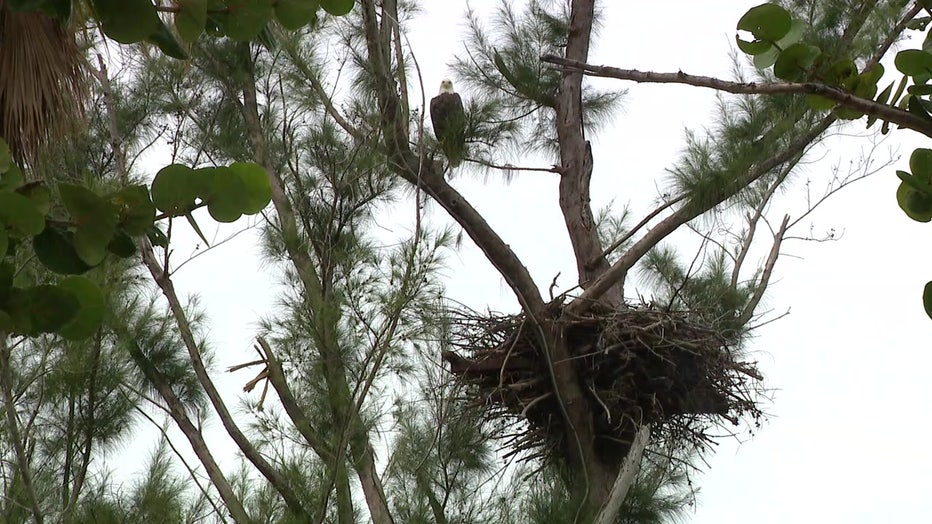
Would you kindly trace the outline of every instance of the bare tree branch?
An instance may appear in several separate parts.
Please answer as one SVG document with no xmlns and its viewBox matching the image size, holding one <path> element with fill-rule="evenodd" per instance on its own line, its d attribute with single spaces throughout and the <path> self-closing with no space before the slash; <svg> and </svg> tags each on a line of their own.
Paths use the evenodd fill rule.
<svg viewBox="0 0 932 524">
<path fill-rule="evenodd" d="M 780 254 L 780 248 L 789 223 L 790 218 L 787 214 L 783 220 L 780 228 L 774 235 L 774 240 L 769 254 L 759 281 L 755 287 L 753 295 L 736 321 L 738 326 L 745 326 L 752 318 L 755 310 L 762 299 L 771 278 L 775 264 Z"/>
<path fill-rule="evenodd" d="M 932 120 L 923 117 L 902 109 L 855 96 L 840 89 L 823 84 L 810 82 L 801 83 L 785 82 L 761 83 L 741 83 L 711 77 L 686 74 L 681 71 L 674 73 L 649 72 L 605 66 L 595 66 L 579 61 L 569 60 L 553 55 L 541 56 L 542 61 L 562 66 L 570 70 L 581 71 L 590 76 L 613 78 L 644 83 L 666 83 L 681 84 L 709 88 L 734 94 L 760 94 L 764 95 L 785 94 L 801 94 L 818 95 L 836 102 L 840 105 L 921 133 L 932 138 Z"/>
<path fill-rule="evenodd" d="M 618 513 L 625 499 L 630 488 L 633 484 L 640 468 L 640 463 L 645 449 L 649 441 L 650 433 L 650 425 L 643 425 L 639 429 L 630 448 L 611 490 L 609 497 L 599 514 L 594 521 L 597 524 L 609 524 L 616 522 Z"/>
<path fill-rule="evenodd" d="M 106 66 L 102 56 L 98 53 L 97 57 L 99 69 L 94 69 L 89 63 L 87 67 L 90 72 L 98 81 L 100 85 L 107 114 L 108 127 L 111 150 L 115 160 L 118 179 L 123 183 L 127 183 L 128 179 L 128 174 L 126 158 L 126 153 L 122 145 L 122 140 L 118 130 L 117 114 L 111 85 Z"/>
<path fill-rule="evenodd" d="M 514 292 L 524 310 L 539 319 L 544 315 L 544 303 L 539 291 L 527 269 L 511 249 L 467 200 L 444 180 L 439 162 L 427 162 L 422 164 L 418 155 L 411 151 L 408 142 L 407 118 L 401 114 L 403 108 L 393 77 L 390 72 L 388 51 L 384 46 L 390 46 L 390 41 L 384 42 L 378 26 L 378 15 L 375 0 L 363 0 L 362 10 L 369 60 L 375 78 L 383 138 L 390 164 L 399 175 L 415 187 L 421 187 L 456 220 L 499 272 Z"/>
<path fill-rule="evenodd" d="M 746 218 L 748 225 L 747 231 L 736 255 L 732 271 L 731 282 L 731 286 L 735 288 L 738 282 L 743 264 L 751 247 L 757 227 L 763 216 L 764 212 L 776 191 L 789 174 L 794 164 L 801 158 L 801 154 L 793 161 L 789 162 L 761 197 L 761 200 L 751 213 L 747 214 Z"/>
<path fill-rule="evenodd" d="M 620 238 L 614 242 L 601 253 L 601 257 L 607 257 L 613 251 L 621 246 L 636 234 L 642 228 L 662 212 L 685 199 L 685 195 L 682 195 L 663 204 L 655 209 L 646 216 L 628 232 Z M 592 260 L 589 264 L 597 263 L 599 260 Z"/>
</svg>

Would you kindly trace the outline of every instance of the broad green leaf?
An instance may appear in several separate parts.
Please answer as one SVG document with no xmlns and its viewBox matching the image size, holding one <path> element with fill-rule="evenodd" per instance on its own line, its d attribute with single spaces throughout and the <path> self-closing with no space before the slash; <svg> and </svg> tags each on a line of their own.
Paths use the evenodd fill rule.
<svg viewBox="0 0 932 524">
<path fill-rule="evenodd" d="M 860 111 L 842 106 L 839 106 L 834 109 L 834 113 L 839 119 L 846 120 L 855 120 L 859 119 L 866 114 Z"/>
<path fill-rule="evenodd" d="M 7 312 L 0 308 L 0 336 L 5 336 L 6 333 L 10 333 L 14 331 L 15 327 L 13 320 Z"/>
<path fill-rule="evenodd" d="M 129 186 L 109 195 L 110 202 L 117 206 L 119 218 L 119 225 L 129 236 L 139 236 L 145 234 L 146 230 L 151 227 L 155 219 L 156 209 L 150 198 L 148 187 L 141 185 Z"/>
<path fill-rule="evenodd" d="M 210 193 L 207 198 L 208 210 L 211 216 L 219 222 L 229 223 L 239 219 L 250 202 L 247 186 L 242 177 L 234 169 L 217 170 L 211 180 Z"/>
<path fill-rule="evenodd" d="M 922 181 L 928 183 L 932 183 L 932 149 L 918 148 L 912 152 L 909 161 L 909 165 L 911 173 Z"/>
<path fill-rule="evenodd" d="M 754 56 L 753 63 L 757 69 L 764 70 L 774 65 L 780 53 L 780 52 L 775 46 L 771 49 L 764 53 Z"/>
<path fill-rule="evenodd" d="M 151 0 L 90 0 L 93 6 L 104 33 L 109 37 L 120 43 L 127 44 L 143 41 L 158 31 L 160 22 L 156 9 Z"/>
<path fill-rule="evenodd" d="M 807 95 L 806 99 L 809 106 L 813 109 L 819 111 L 826 110 L 830 110 L 834 108 L 836 104 L 833 100 L 817 95 Z"/>
<path fill-rule="evenodd" d="M 890 100 L 890 105 L 893 106 L 899 107 L 898 103 L 901 102 L 900 98 L 903 94 L 905 88 L 908 82 L 909 77 L 904 75 L 901 79 L 893 95 Z"/>
<path fill-rule="evenodd" d="M 93 335 L 99 327 L 103 318 L 105 310 L 105 298 L 103 292 L 93 281 L 81 276 L 72 276 L 66 278 L 58 284 L 58 287 L 73 294 L 79 304 L 79 308 L 74 318 L 57 330 L 62 337 L 71 340 L 79 340 L 87 338 Z"/>
<path fill-rule="evenodd" d="M 868 82 L 862 80 L 857 83 L 856 87 L 853 92 L 854 96 L 865 99 L 873 99 L 877 92 L 877 84 Z"/>
<path fill-rule="evenodd" d="M 883 76 L 885 69 L 882 64 L 875 64 L 872 68 L 861 73 L 860 76 L 862 83 L 868 83 L 876 85 Z"/>
<path fill-rule="evenodd" d="M 756 56 L 775 48 L 771 42 L 762 40 L 746 41 L 742 39 L 737 34 L 735 37 L 738 48 L 743 52 L 749 55 Z"/>
<path fill-rule="evenodd" d="M 894 84 L 892 81 L 877 97 L 875 101 L 880 104 L 887 104 L 893 88 Z"/>
<path fill-rule="evenodd" d="M 66 22 L 69 20 L 71 12 L 71 0 L 8 0 L 7 2 L 11 11 L 40 11 L 48 15 L 59 19 Z"/>
<path fill-rule="evenodd" d="M 33 332 L 30 310 L 30 295 L 24 290 L 16 288 L 12 288 L 7 299 L 3 305 L 3 310 L 9 318 L 9 325 L 8 332 L 14 334 L 31 334 L 38 335 L 38 332 Z"/>
<path fill-rule="evenodd" d="M 0 137 L 0 174 L 5 173 L 10 167 L 13 163 L 11 153 L 8 144 Z"/>
<path fill-rule="evenodd" d="M 157 225 L 154 224 L 148 228 L 145 234 L 153 246 L 164 248 L 168 248 L 169 241 L 166 235 Z"/>
<path fill-rule="evenodd" d="M 932 318 L 932 282 L 928 282 L 924 287 L 923 294 L 922 298 L 925 311 L 930 318 Z"/>
<path fill-rule="evenodd" d="M 198 195 L 194 170 L 184 165 L 172 164 L 161 169 L 156 175 L 153 181 L 151 190 L 152 200 L 156 208 L 172 216 L 179 216 L 185 214 L 194 207 Z"/>
<path fill-rule="evenodd" d="M 257 214 L 265 208 L 271 200 L 271 196 L 272 192 L 269 177 L 265 170 L 257 164 L 253 163 L 234 163 L 228 167 L 234 173 L 242 180 L 246 191 L 244 205 L 241 210 L 242 214 L 249 215 Z"/>
<path fill-rule="evenodd" d="M 249 41 L 256 38 L 274 16 L 274 10 L 273 3 L 269 0 L 227 0 L 228 13 L 222 18 L 224 31 L 230 38 L 240 41 Z"/>
<path fill-rule="evenodd" d="M 75 250 L 79 257 L 89 265 L 94 266 L 102 262 L 106 256 L 109 244 L 110 244 L 116 231 L 115 227 L 105 229 L 97 227 L 84 226 L 76 229 L 74 236 L 74 244 Z"/>
<path fill-rule="evenodd" d="M 920 84 L 918 85 L 911 85 L 906 89 L 910 94 L 918 96 L 923 96 L 927 95 L 932 94 L 932 84 Z"/>
<path fill-rule="evenodd" d="M 223 166 L 205 167 L 194 170 L 194 179 L 192 183 L 196 192 L 197 197 L 206 202 L 210 197 L 213 191 L 212 185 L 214 177 L 220 172 L 228 171 L 230 168 Z"/>
<path fill-rule="evenodd" d="M 920 97 L 912 96 L 913 95 L 908 95 L 903 99 L 907 101 L 907 109 L 909 112 L 922 117 L 928 119 L 932 118 L 928 112 Z"/>
<path fill-rule="evenodd" d="M 24 178 L 21 169 L 14 163 L 10 163 L 5 172 L 0 173 L 0 191 L 8 191 L 13 190 L 20 186 L 23 182 Z"/>
<path fill-rule="evenodd" d="M 815 60 L 821 52 L 818 47 L 799 43 L 792 45 L 781 52 L 775 62 L 773 71 L 775 76 L 786 81 L 799 81 L 804 80 L 808 77 Z"/>
<path fill-rule="evenodd" d="M 847 81 L 843 87 L 854 94 L 857 97 L 867 99 L 873 99 L 877 92 L 877 84 L 884 72 L 883 65 L 877 64 L 872 68 L 850 78 Z"/>
<path fill-rule="evenodd" d="M 913 174 L 900 170 L 896 170 L 896 174 L 899 179 L 921 193 L 925 193 L 932 194 L 932 185 L 929 181 L 921 179 L 912 175 Z"/>
<path fill-rule="evenodd" d="M 826 84 L 842 88 L 846 90 L 850 90 L 854 87 L 852 82 L 858 80 L 858 71 L 856 63 L 851 58 L 843 58 L 833 62 L 824 72 L 824 80 Z"/>
<path fill-rule="evenodd" d="M 807 24 L 800 20 L 794 19 L 791 22 L 790 30 L 781 38 L 777 42 L 777 46 L 781 49 L 785 49 L 794 44 L 798 43 L 804 35 L 807 28 Z"/>
<path fill-rule="evenodd" d="M 6 256 L 7 251 L 9 247 L 9 236 L 7 232 L 5 227 L 0 227 L 0 261 Z"/>
<path fill-rule="evenodd" d="M 41 285 L 22 290 L 28 295 L 28 306 L 31 323 L 31 333 L 48 333 L 57 331 L 70 321 L 76 318 L 80 305 L 79 301 L 73 292 L 54 285 Z"/>
<path fill-rule="evenodd" d="M 51 195 L 49 190 L 44 181 L 36 181 L 25 184 L 17 188 L 16 192 L 30 199 L 40 213 L 44 216 L 48 215 L 51 209 Z"/>
<path fill-rule="evenodd" d="M 43 215 L 33 202 L 29 198 L 14 192 L 2 191 L 0 195 L 0 227 L 4 226 L 20 236 L 33 236 L 41 233 L 45 226 L 45 220 Z"/>
<path fill-rule="evenodd" d="M 161 51 L 167 56 L 181 60 L 187 59 L 188 55 L 182 45 L 178 40 L 173 32 L 160 20 L 157 29 L 148 36 L 147 40 L 152 43 L 158 46 Z"/>
<path fill-rule="evenodd" d="M 9 262 L 0 261 L 0 305 L 4 304 L 7 300 L 11 292 L 13 285 L 14 274 L 15 272 L 13 264 Z"/>
<path fill-rule="evenodd" d="M 10 300 L 14 292 L 13 284 L 14 274 L 14 268 L 12 264 L 0 261 L 0 337 L 15 330 L 15 322 L 10 313 L 12 309 L 10 306 Z"/>
<path fill-rule="evenodd" d="M 59 190 L 64 203 L 76 225 L 76 230 L 74 238 L 74 246 L 77 253 L 88 265 L 93 266 L 101 263 L 106 255 L 108 245 L 114 236 L 119 218 L 117 207 L 92 191 L 82 186 L 67 184 L 59 184 Z"/>
<path fill-rule="evenodd" d="M 932 218 L 932 196 L 917 190 L 905 182 L 902 182 L 898 188 L 896 193 L 897 203 L 906 214 L 911 218 L 919 222 L 929 222 Z"/>
<path fill-rule="evenodd" d="M 786 10 L 775 4 L 767 3 L 752 8 L 744 14 L 737 24 L 737 29 L 751 32 L 756 39 L 774 42 L 778 41 L 790 32 L 792 24 L 792 18 Z M 327 9 L 325 1 L 321 4 Z"/>
<path fill-rule="evenodd" d="M 108 251 L 122 258 L 128 258 L 136 254 L 136 244 L 132 238 L 122 231 L 117 231 L 111 241 L 107 246 Z"/>
<path fill-rule="evenodd" d="M 175 13 L 174 22 L 177 31 L 180 37 L 187 42 L 192 43 L 204 32 L 207 19 L 208 0 L 177 0 L 179 11 Z"/>
<path fill-rule="evenodd" d="M 894 84 L 892 82 L 877 96 L 876 101 L 880 104 L 886 104 L 889 98 L 893 88 Z M 871 127 L 876 121 L 878 119 L 874 116 L 869 116 L 867 122 L 867 128 Z"/>
<path fill-rule="evenodd" d="M 275 11 L 276 17 L 281 25 L 287 29 L 292 30 L 296 30 L 315 21 L 317 17 L 316 13 L 319 7 L 319 0 L 279 0 L 275 6 Z"/>
<path fill-rule="evenodd" d="M 352 9 L 354 5 L 354 0 L 320 0 L 321 7 L 330 14 L 336 16 L 343 16 L 349 13 Z"/>
<path fill-rule="evenodd" d="M 908 76 L 917 77 L 927 76 L 932 74 L 932 54 L 918 49 L 910 49 L 898 52 L 894 60 L 894 64 L 899 71 Z"/>
<path fill-rule="evenodd" d="M 92 267 L 86 263 L 78 256 L 74 244 L 74 235 L 70 232 L 49 226 L 43 232 L 33 238 L 33 248 L 39 261 L 51 271 L 61 274 L 83 274 Z"/>
</svg>

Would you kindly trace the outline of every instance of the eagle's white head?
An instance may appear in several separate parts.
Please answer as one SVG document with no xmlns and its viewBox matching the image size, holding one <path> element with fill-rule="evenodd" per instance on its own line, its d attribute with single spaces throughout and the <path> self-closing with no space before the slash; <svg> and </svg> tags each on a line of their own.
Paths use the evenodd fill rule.
<svg viewBox="0 0 932 524">
<path fill-rule="evenodd" d="M 440 95 L 445 93 L 450 94 L 454 94 L 455 92 L 453 88 L 453 82 L 449 79 L 445 79 L 441 81 L 440 91 Z"/>
</svg>

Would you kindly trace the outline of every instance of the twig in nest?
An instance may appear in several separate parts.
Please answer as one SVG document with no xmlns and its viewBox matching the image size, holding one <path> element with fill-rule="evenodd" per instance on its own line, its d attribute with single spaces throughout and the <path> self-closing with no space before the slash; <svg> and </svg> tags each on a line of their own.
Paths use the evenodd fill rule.
<svg viewBox="0 0 932 524">
<path fill-rule="evenodd" d="M 587 387 L 590 391 L 594 397 L 601 406 L 605 412 L 606 416 L 607 423 L 611 425 L 611 413 L 609 409 L 601 399 L 595 389 L 591 385 L 587 383 Z"/>
<path fill-rule="evenodd" d="M 554 299 L 554 290 L 557 286 L 557 280 L 561 274 L 561 272 L 558 272 L 554 277 L 549 287 L 549 292 L 550 300 L 553 301 Z"/>
<path fill-rule="evenodd" d="M 552 392 L 548 392 L 534 399 L 529 403 L 525 406 L 521 413 L 521 417 L 526 417 L 528 412 L 530 408 L 542 401 L 552 396 L 553 394 Z"/>
<path fill-rule="evenodd" d="M 499 389 L 503 388 L 505 374 L 505 370 L 507 366 L 508 361 L 515 347 L 520 339 L 520 336 L 524 326 L 524 320 L 519 325 L 518 330 L 508 350 L 503 361 L 500 371 Z"/>
</svg>

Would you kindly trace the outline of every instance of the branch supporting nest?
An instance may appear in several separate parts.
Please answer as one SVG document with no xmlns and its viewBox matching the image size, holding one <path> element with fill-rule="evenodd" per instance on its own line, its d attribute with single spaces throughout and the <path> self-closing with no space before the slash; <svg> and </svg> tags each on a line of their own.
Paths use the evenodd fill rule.
<svg viewBox="0 0 932 524">
<path fill-rule="evenodd" d="M 570 317 L 555 307 L 553 321 L 561 327 L 592 412 L 597 417 L 594 422 L 597 451 L 606 462 L 623 460 L 643 425 L 651 425 L 653 437 L 693 445 L 703 450 L 711 441 L 708 431 L 724 421 L 736 424 L 746 417 L 758 423 L 762 415 L 755 400 L 761 391 L 762 378 L 754 363 L 739 360 L 729 335 L 698 324 L 689 312 L 663 310 L 648 306 L 624 307 L 614 310 L 591 311 L 585 316 Z M 571 442 L 571 429 L 566 427 L 547 375 L 546 364 L 537 339 L 522 326 L 524 315 L 501 316 L 461 312 L 456 316 L 454 350 L 442 354 L 452 373 L 472 387 L 476 400 L 486 405 L 488 419 L 517 428 L 509 439 L 515 452 L 558 460 Z"/>
</svg>

